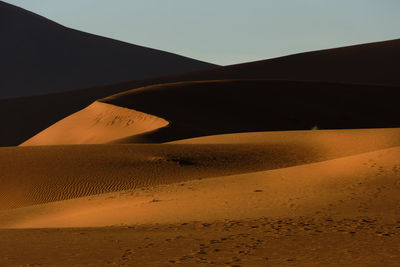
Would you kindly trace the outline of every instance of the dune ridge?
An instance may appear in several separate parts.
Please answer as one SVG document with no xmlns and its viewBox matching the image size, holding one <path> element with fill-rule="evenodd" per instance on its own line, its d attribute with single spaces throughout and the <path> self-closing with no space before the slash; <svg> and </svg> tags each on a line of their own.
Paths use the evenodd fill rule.
<svg viewBox="0 0 400 267">
<path fill-rule="evenodd" d="M 44 143 L 47 145 L 79 144 L 86 144 L 107 143 L 114 140 L 138 134 L 152 131 L 167 126 L 169 123 L 164 119 L 141 112 L 96 101 L 86 108 L 63 119 L 21 144 L 21 146 L 26 146 L 39 145 Z"/>
</svg>

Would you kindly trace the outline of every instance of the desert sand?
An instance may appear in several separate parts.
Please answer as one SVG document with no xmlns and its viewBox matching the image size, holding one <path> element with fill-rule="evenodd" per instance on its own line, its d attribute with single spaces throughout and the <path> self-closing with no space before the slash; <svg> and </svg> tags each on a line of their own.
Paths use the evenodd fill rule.
<svg viewBox="0 0 400 267">
<path fill-rule="evenodd" d="M 9 26 L 1 27 L 3 62 L 0 99 L 0 266 L 322 266 L 398 266 L 400 261 L 400 124 L 399 118 L 400 80 L 397 69 L 400 53 L 400 39 L 304 53 L 260 61 L 222 67 L 69 29 L 40 16 L 0 1 L 0 16 Z"/>
<path fill-rule="evenodd" d="M 281 168 L 315 162 L 392 147 L 400 145 L 400 129 L 366 129 L 364 130 L 331 130 L 248 133 L 207 137 L 191 140 L 183 140 L 174 144 L 154 144 L 62 146 L 36 146 L 1 148 L 0 157 L 2 164 L 0 171 L 0 180 L 3 185 L 0 195 L 0 209 L 30 205 L 116 191 L 134 189 L 138 187 L 185 181 L 195 179 Z M 222 139 L 226 141 L 218 143 Z"/>
<path fill-rule="evenodd" d="M 118 192 L 38 205 L 2 212 L 1 221 L 3 227 L 20 228 L 38 228 L 111 226 L 160 223 L 181 223 L 193 221 L 203 221 L 207 222 L 229 218 L 235 220 L 266 217 L 272 218 L 310 216 L 347 217 L 361 217 L 366 214 L 370 217 L 383 219 L 393 223 L 400 219 L 399 211 L 400 207 L 400 166 L 398 160 L 400 156 L 400 147 L 387 149 L 316 163 L 281 169 L 226 176 L 161 185 L 154 185 L 143 187 L 138 190 Z"/>
<path fill-rule="evenodd" d="M 219 135 L 183 140 L 166 144 L 124 144 L 14 147 L 0 149 L 2 181 L 0 221 L 0 236 L 5 239 L 13 237 L 1 250 L 0 265 L 36 264 L 66 266 L 76 265 L 99 266 L 162 266 L 203 264 L 220 266 L 311 265 L 319 264 L 348 265 L 396 265 L 398 261 L 400 192 L 400 129 L 365 129 L 361 130 L 329 130 L 265 132 Z M 34 247 L 25 240 L 37 240 Z M 41 251 L 55 252 L 44 257 Z M 21 248 L 14 251 L 10 247 Z"/>
</svg>

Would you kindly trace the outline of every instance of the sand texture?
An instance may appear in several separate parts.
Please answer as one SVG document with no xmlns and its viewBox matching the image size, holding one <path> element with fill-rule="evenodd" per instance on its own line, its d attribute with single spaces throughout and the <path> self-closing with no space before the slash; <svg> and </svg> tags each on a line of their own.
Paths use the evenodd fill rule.
<svg viewBox="0 0 400 267">
<path fill-rule="evenodd" d="M 163 185 L 155 185 L 138 190 L 118 192 L 39 205 L 1 212 L 2 227 L 31 228 L 110 226 L 161 223 L 181 223 L 191 221 L 214 221 L 228 218 L 238 220 L 248 218 L 277 217 L 322 216 L 346 218 L 365 216 L 383 218 L 388 221 L 393 222 L 400 219 L 399 211 L 400 207 L 400 147 L 387 149 L 321 162 L 274 170 L 247 173 L 238 175 L 217 177 L 201 180 L 194 180 Z"/>
<path fill-rule="evenodd" d="M 364 130 L 333 130 L 251 133 L 206 137 L 198 139 L 210 142 L 197 144 L 191 140 L 184 140 L 177 144 L 139 144 L 123 145 L 119 144 L 99 145 L 41 146 L 0 148 L 0 180 L 3 185 L 0 190 L 0 209 L 13 208 L 110 192 L 134 189 L 139 187 L 180 182 L 202 178 L 244 173 L 281 168 L 332 159 L 396 146 L 400 146 L 400 129 L 366 129 Z M 229 142 L 216 143 L 208 140 L 217 140 L 223 138 Z"/>
</svg>

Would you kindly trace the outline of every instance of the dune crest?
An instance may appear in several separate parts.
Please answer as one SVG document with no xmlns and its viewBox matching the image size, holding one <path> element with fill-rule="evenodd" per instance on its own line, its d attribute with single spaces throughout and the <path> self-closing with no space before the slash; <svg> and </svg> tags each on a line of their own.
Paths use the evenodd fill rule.
<svg viewBox="0 0 400 267">
<path fill-rule="evenodd" d="M 117 139 L 148 132 L 167 126 L 169 122 L 161 118 L 135 110 L 95 101 L 86 108 L 71 115 L 56 123 L 28 140 L 21 144 L 21 146 L 48 145 L 73 144 L 86 144 L 107 143 Z"/>
</svg>

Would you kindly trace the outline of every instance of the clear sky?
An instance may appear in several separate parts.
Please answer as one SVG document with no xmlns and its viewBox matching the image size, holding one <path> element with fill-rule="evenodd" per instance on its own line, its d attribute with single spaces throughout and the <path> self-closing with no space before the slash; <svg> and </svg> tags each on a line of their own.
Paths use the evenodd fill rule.
<svg viewBox="0 0 400 267">
<path fill-rule="evenodd" d="M 224 65 L 264 59 L 301 52 L 347 45 L 400 38 L 400 0 L 203 0 L 199 1 L 195 0 L 6 0 L 6 2 L 19 6 L 44 16 L 66 26 L 88 32 L 140 45 L 159 49 L 218 64 Z"/>
</svg>

